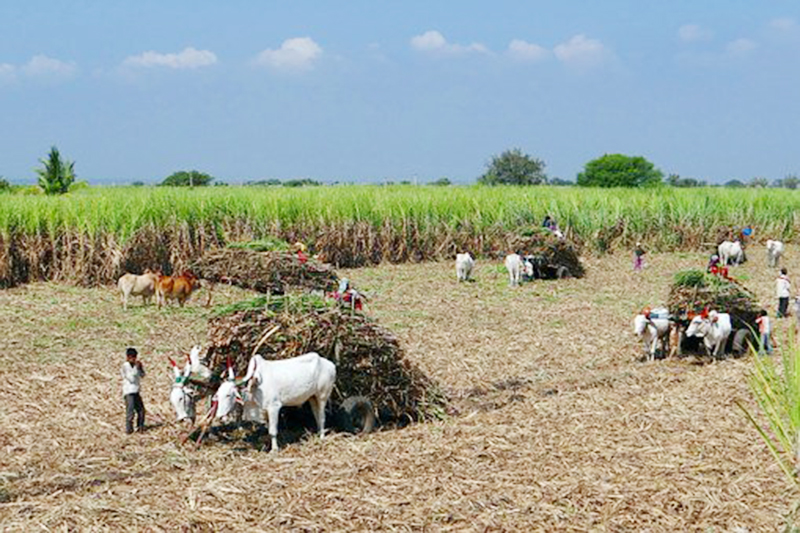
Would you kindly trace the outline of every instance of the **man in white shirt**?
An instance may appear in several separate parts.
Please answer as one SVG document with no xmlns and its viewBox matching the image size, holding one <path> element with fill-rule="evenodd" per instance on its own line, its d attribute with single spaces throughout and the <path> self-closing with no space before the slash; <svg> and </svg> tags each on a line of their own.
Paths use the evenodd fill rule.
<svg viewBox="0 0 800 533">
<path fill-rule="evenodd" d="M 146 374 L 141 362 L 137 360 L 138 353 L 135 348 L 129 347 L 126 351 L 126 362 L 123 363 L 121 372 L 123 379 L 123 394 L 126 405 L 126 433 L 131 434 L 133 431 L 133 425 L 134 413 L 136 414 L 137 422 L 137 431 L 141 431 L 144 429 L 145 415 L 145 410 L 140 394 L 140 381 Z"/>
<path fill-rule="evenodd" d="M 780 276 L 776 279 L 776 289 L 778 300 L 778 305 L 777 318 L 788 316 L 788 306 L 790 295 L 790 282 L 788 277 L 786 268 L 782 268 Z"/>
</svg>

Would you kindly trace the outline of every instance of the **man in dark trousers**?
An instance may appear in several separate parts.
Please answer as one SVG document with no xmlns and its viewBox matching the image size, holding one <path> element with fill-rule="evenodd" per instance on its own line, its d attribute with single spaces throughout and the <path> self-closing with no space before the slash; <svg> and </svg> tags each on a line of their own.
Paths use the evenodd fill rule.
<svg viewBox="0 0 800 533">
<path fill-rule="evenodd" d="M 136 414 L 137 422 L 137 431 L 143 431 L 145 419 L 145 410 L 140 394 L 140 381 L 146 374 L 141 362 L 137 360 L 138 353 L 135 348 L 129 347 L 126 351 L 126 362 L 123 364 L 121 372 L 123 379 L 123 394 L 126 406 L 126 433 L 131 434 L 133 431 L 133 425 L 134 413 Z"/>
</svg>

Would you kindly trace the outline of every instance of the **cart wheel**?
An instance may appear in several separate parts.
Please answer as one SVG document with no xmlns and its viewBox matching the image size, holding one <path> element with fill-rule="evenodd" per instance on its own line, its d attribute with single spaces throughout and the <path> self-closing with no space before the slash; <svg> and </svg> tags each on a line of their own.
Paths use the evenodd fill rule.
<svg viewBox="0 0 800 533">
<path fill-rule="evenodd" d="M 557 278 L 560 279 L 564 279 L 570 276 L 569 269 L 565 266 L 559 266 L 557 270 Z"/>
<path fill-rule="evenodd" d="M 732 351 L 734 355 L 739 356 L 746 354 L 754 344 L 754 337 L 751 331 L 746 328 L 740 328 L 735 333 L 732 346 Z"/>
<path fill-rule="evenodd" d="M 376 423 L 376 419 L 372 403 L 368 398 L 361 396 L 347 397 L 342 403 L 341 407 L 343 414 L 343 429 L 350 433 L 369 433 L 373 431 Z"/>
</svg>

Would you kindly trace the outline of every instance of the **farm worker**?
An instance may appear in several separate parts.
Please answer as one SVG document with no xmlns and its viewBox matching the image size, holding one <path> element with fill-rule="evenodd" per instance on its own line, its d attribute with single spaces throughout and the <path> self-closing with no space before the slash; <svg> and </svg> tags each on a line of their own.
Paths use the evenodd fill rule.
<svg viewBox="0 0 800 533">
<path fill-rule="evenodd" d="M 641 271 L 643 267 L 644 261 L 644 256 L 646 253 L 640 242 L 637 242 L 634 251 L 634 260 L 633 267 L 634 271 Z"/>
<path fill-rule="evenodd" d="M 145 419 L 145 410 L 140 394 L 140 381 L 146 374 L 141 362 L 137 360 L 138 353 L 135 348 L 129 347 L 126 351 L 126 361 L 123 363 L 121 372 L 123 380 L 123 396 L 125 400 L 126 408 L 126 433 L 131 434 L 133 431 L 133 421 L 135 412 L 137 419 L 137 431 L 143 431 Z"/>
<path fill-rule="evenodd" d="M 553 228 L 557 225 L 554 219 L 548 214 L 544 218 L 542 226 L 547 229 L 553 232 Z"/>
<path fill-rule="evenodd" d="M 763 353 L 772 354 L 773 350 L 771 342 L 771 326 L 768 314 L 766 310 L 762 310 L 759 317 L 755 320 L 759 328 L 760 338 L 760 344 L 759 353 Z"/>
<path fill-rule="evenodd" d="M 776 280 L 776 289 L 778 300 L 778 307 L 777 316 L 779 319 L 788 315 L 788 308 L 791 286 L 790 281 L 787 275 L 787 269 L 785 268 L 781 268 L 781 272 L 779 276 Z"/>
<path fill-rule="evenodd" d="M 709 261 L 707 268 L 707 272 L 717 274 L 719 266 L 719 256 L 716 254 L 712 254 Z"/>
</svg>

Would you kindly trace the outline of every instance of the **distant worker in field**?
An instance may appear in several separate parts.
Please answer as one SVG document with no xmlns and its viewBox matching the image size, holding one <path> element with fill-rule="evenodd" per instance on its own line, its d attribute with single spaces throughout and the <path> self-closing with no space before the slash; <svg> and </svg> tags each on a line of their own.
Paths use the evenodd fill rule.
<svg viewBox="0 0 800 533">
<path fill-rule="evenodd" d="M 719 256 L 715 253 L 713 253 L 710 258 L 707 267 L 707 272 L 717 274 L 720 264 L 720 260 Z"/>
<path fill-rule="evenodd" d="M 145 410 L 140 394 L 140 381 L 145 375 L 145 371 L 141 362 L 137 360 L 138 353 L 135 348 L 129 347 L 126 351 L 126 360 L 123 364 L 121 372 L 123 380 L 123 396 L 125 400 L 126 408 L 126 433 L 130 434 L 134 431 L 133 424 L 134 414 L 136 415 L 137 421 L 137 431 L 143 431 L 145 422 Z"/>
<path fill-rule="evenodd" d="M 560 229 L 555 218 L 551 217 L 550 215 L 546 215 L 542 224 L 542 227 L 548 230 L 559 239 L 563 239 L 564 237 L 563 233 Z"/>
<path fill-rule="evenodd" d="M 644 264 L 644 257 L 646 252 L 641 243 L 637 241 L 634 251 L 633 267 L 634 271 L 642 271 Z"/>
<path fill-rule="evenodd" d="M 777 317 L 780 318 L 788 316 L 788 306 L 791 288 L 791 284 L 787 274 L 787 268 L 781 268 L 780 274 L 776 280 L 776 291 L 778 299 L 778 304 Z"/>
</svg>

